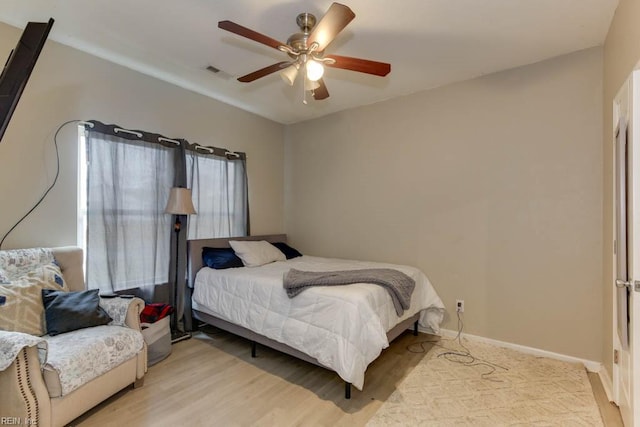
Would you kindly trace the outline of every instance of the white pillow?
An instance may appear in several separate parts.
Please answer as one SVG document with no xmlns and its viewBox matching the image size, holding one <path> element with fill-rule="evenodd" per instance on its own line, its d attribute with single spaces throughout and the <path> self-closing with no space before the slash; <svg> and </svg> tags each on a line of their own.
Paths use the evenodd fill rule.
<svg viewBox="0 0 640 427">
<path fill-rule="evenodd" d="M 254 267 L 277 261 L 285 261 L 286 257 L 278 248 L 266 241 L 263 240 L 259 241 L 229 241 L 230 245 L 236 254 L 242 261 L 246 267 Z"/>
</svg>

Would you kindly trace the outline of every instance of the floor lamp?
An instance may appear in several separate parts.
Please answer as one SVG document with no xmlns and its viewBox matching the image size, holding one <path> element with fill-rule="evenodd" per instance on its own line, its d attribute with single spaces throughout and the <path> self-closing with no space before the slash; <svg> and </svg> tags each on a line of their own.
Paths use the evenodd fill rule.
<svg viewBox="0 0 640 427">
<path fill-rule="evenodd" d="M 187 332 L 178 331 L 177 326 L 178 282 L 179 250 L 179 240 L 181 229 L 181 225 L 180 215 L 187 215 L 196 214 L 192 199 L 191 190 L 186 188 L 174 187 L 170 189 L 169 198 L 165 209 L 165 213 L 175 215 L 174 231 L 175 233 L 175 273 L 173 285 L 173 297 L 175 306 L 172 315 L 171 327 L 172 343 L 190 338 L 191 334 Z"/>
</svg>

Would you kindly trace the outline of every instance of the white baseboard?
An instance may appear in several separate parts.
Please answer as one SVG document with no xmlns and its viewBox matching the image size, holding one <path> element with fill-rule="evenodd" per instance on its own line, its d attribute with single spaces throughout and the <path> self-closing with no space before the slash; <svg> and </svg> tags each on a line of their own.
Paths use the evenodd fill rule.
<svg viewBox="0 0 640 427">
<path fill-rule="evenodd" d="M 602 379 L 603 372 L 607 379 L 609 384 L 605 385 L 605 381 L 603 378 L 603 385 L 607 394 L 610 399 L 611 381 L 601 363 L 571 356 L 561 354 L 526 346 L 506 342 L 483 337 L 469 334 L 463 332 L 462 336 L 468 339 L 491 344 L 499 347 L 508 348 L 528 354 L 574 363 L 582 363 L 589 372 L 598 373 Z M 458 332 L 453 330 L 441 329 L 441 335 L 448 338 L 452 338 L 457 336 Z M 427 331 L 422 331 L 428 333 Z"/>
</svg>

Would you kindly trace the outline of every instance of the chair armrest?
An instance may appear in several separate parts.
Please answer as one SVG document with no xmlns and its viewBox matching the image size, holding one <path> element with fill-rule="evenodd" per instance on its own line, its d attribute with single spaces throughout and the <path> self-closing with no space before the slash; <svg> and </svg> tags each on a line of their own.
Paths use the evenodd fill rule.
<svg viewBox="0 0 640 427">
<path fill-rule="evenodd" d="M 42 426 L 51 426 L 51 419 L 50 398 L 41 371 L 37 347 L 24 347 L 18 354 L 10 366 L 0 372 L 0 414 L 4 417 L 8 417 L 12 419 L 20 419 L 21 423 Z"/>
<path fill-rule="evenodd" d="M 113 320 L 110 324 L 112 325 L 127 326 L 136 330 L 141 330 L 140 319 L 140 315 L 145 305 L 144 301 L 139 298 L 125 298 L 118 297 L 114 298 L 100 298 L 100 307 L 102 307 Z"/>
</svg>

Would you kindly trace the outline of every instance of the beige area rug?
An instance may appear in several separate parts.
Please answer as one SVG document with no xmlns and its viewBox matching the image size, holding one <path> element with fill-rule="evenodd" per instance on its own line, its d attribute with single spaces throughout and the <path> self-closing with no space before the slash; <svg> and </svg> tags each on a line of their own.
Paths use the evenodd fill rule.
<svg viewBox="0 0 640 427">
<path fill-rule="evenodd" d="M 449 350 L 435 345 L 370 420 L 367 426 L 441 426 L 462 425 L 485 426 L 525 425 L 544 426 L 603 426 L 602 420 L 584 367 L 580 364 L 574 364 L 542 357 L 538 357 L 476 341 L 471 341 L 463 338 L 462 343 L 476 359 L 474 364 L 470 358 L 444 354 Z M 438 343 L 452 350 L 463 350 L 457 341 L 443 340 Z M 491 363 L 495 367 L 479 364 L 484 361 Z M 454 363 L 450 360 L 459 360 L 469 365 Z M 410 349 L 421 350 L 419 346 Z"/>
</svg>

